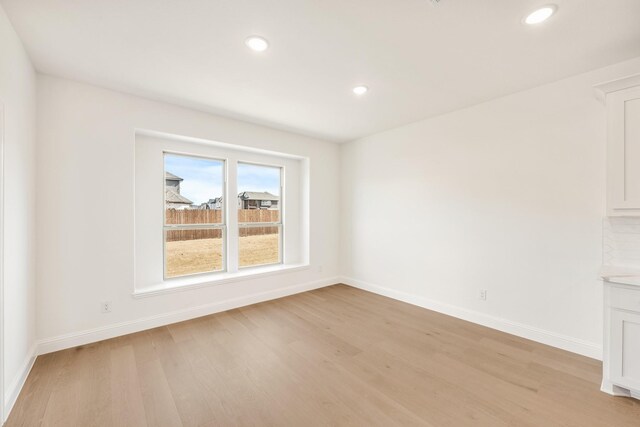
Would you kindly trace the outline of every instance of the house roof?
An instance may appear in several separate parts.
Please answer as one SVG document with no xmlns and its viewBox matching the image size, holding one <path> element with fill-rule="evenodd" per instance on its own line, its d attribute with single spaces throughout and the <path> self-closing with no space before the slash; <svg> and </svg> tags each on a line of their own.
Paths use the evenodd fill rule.
<svg viewBox="0 0 640 427">
<path fill-rule="evenodd" d="M 166 172 L 165 170 L 165 179 L 169 180 L 182 181 L 183 181 L 183 179 L 169 172 Z"/>
<path fill-rule="evenodd" d="M 193 202 L 178 193 L 172 189 L 170 188 L 165 188 L 165 202 L 167 203 L 171 203 L 186 204 L 190 205 L 194 203 Z"/>
<path fill-rule="evenodd" d="M 252 192 L 248 191 L 239 194 L 238 197 L 244 200 L 264 200 L 277 201 L 279 200 L 279 196 L 274 195 L 268 192 Z"/>
</svg>

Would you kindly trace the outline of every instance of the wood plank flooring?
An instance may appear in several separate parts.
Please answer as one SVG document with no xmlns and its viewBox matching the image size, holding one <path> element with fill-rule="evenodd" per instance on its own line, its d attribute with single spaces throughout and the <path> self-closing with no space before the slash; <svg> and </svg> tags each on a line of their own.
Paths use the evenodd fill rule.
<svg viewBox="0 0 640 427">
<path fill-rule="evenodd" d="M 338 285 L 39 357 L 7 423 L 7 427 L 24 426 L 306 426 L 546 426 L 640 426 L 640 401 L 612 397 L 600 392 L 601 366 L 599 362 L 343 285 Z"/>
</svg>

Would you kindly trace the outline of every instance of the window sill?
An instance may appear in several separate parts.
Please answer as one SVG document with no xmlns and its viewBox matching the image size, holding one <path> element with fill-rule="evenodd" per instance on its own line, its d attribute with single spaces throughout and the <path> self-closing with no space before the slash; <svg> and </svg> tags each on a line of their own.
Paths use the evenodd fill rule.
<svg viewBox="0 0 640 427">
<path fill-rule="evenodd" d="M 267 266 L 243 269 L 235 273 L 218 273 L 207 275 L 200 275 L 196 277 L 178 278 L 163 282 L 157 285 L 147 287 L 143 289 L 135 289 L 132 295 L 135 298 L 140 298 L 171 293 L 188 290 L 236 282 L 286 273 L 306 270 L 310 268 L 309 264 L 290 264 L 288 265 L 281 265 Z"/>
</svg>

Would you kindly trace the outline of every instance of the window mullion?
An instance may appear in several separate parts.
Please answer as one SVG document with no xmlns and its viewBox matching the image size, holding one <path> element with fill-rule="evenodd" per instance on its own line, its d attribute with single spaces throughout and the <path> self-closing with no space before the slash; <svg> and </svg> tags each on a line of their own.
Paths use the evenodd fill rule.
<svg viewBox="0 0 640 427">
<path fill-rule="evenodd" d="M 164 226 L 165 230 L 180 230 L 201 229 L 222 229 L 226 228 L 226 224 L 165 224 Z"/>
<path fill-rule="evenodd" d="M 229 159 L 227 163 L 226 192 L 226 215 L 228 227 L 227 230 L 227 267 L 229 272 L 233 273 L 237 272 L 239 267 L 238 254 L 238 241 L 239 237 L 238 218 L 238 200 L 237 177 L 237 161 Z"/>
</svg>

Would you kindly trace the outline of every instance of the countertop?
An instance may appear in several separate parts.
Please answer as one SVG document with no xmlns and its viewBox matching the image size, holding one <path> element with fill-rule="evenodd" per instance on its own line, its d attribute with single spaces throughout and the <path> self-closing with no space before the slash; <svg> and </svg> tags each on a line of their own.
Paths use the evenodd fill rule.
<svg viewBox="0 0 640 427">
<path fill-rule="evenodd" d="M 625 267 L 603 266 L 600 275 L 602 279 L 608 282 L 629 285 L 636 286 L 640 286 L 640 269 L 629 268 Z"/>
</svg>

